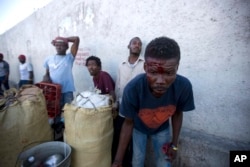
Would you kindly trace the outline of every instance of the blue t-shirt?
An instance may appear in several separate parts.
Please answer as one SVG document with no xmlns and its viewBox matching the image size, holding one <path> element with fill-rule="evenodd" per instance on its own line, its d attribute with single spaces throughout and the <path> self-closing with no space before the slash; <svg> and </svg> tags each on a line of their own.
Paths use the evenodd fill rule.
<svg viewBox="0 0 250 167">
<path fill-rule="evenodd" d="M 146 76 L 146 74 L 140 74 L 128 83 L 124 89 L 122 101 L 120 110 L 122 115 L 126 117 L 134 119 L 134 128 L 141 132 L 149 135 L 157 133 L 164 129 L 169 128 L 169 118 L 177 111 L 189 111 L 195 109 L 193 95 L 192 86 L 189 80 L 181 75 L 177 75 L 175 80 L 171 86 L 168 89 L 165 94 L 158 98 L 152 95 L 150 91 Z"/>
<path fill-rule="evenodd" d="M 44 67 L 47 69 L 49 69 L 50 75 L 50 77 L 53 83 L 60 84 L 62 89 L 61 91 L 62 93 L 71 92 L 75 91 L 75 89 L 72 71 L 74 60 L 74 56 L 70 53 L 64 56 L 60 55 L 55 55 L 47 57 L 47 58 L 44 63 Z"/>
</svg>

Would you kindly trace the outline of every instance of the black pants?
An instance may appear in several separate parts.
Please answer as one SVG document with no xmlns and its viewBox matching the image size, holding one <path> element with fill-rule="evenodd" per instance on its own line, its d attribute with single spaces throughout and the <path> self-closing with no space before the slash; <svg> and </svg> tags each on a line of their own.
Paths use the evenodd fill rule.
<svg viewBox="0 0 250 167">
<path fill-rule="evenodd" d="M 125 119 L 123 117 L 119 116 L 117 116 L 113 123 L 114 125 L 114 131 L 112 147 L 112 162 L 114 161 L 116 153 L 118 148 L 120 135 L 121 130 L 123 123 Z M 132 167 L 132 151 L 133 153 L 132 144 L 132 138 L 131 141 L 130 141 L 125 153 L 123 161 L 123 167 Z"/>
<path fill-rule="evenodd" d="M 4 84 L 3 81 L 5 77 L 5 76 L 2 77 L 0 77 L 0 94 L 3 95 L 4 90 L 2 88 L 2 84 L 4 86 L 5 90 L 8 90 L 10 88 L 9 85 L 9 81 L 7 80 Z"/>
</svg>

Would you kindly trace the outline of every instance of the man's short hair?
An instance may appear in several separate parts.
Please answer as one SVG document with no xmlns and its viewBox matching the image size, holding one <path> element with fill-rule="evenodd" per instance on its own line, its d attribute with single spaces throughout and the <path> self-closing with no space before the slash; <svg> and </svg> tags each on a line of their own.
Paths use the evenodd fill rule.
<svg viewBox="0 0 250 167">
<path fill-rule="evenodd" d="M 164 37 L 159 37 L 154 39 L 147 45 L 144 56 L 145 60 L 149 57 L 153 58 L 162 59 L 167 59 L 176 58 L 179 62 L 180 60 L 180 49 L 177 42 L 175 40 L 162 36 Z"/>
<path fill-rule="evenodd" d="M 86 60 L 86 64 L 85 65 L 87 66 L 89 61 L 91 60 L 95 61 L 98 67 L 101 67 L 101 62 L 100 58 L 97 57 L 92 55 L 93 56 L 88 57 Z"/>
<path fill-rule="evenodd" d="M 130 45 L 134 39 L 137 39 L 141 41 L 142 40 L 138 37 L 134 37 L 130 40 L 129 45 Z"/>
</svg>

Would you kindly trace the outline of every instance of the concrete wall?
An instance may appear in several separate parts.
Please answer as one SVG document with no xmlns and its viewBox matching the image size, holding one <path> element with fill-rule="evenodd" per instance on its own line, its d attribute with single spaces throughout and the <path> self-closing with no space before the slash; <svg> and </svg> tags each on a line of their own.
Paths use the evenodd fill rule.
<svg viewBox="0 0 250 167">
<path fill-rule="evenodd" d="M 92 81 L 84 64 L 86 57 L 93 54 L 101 58 L 103 65 L 103 70 L 108 71 L 116 79 L 116 70 L 121 59 L 128 56 L 127 43 L 133 36 L 140 36 L 143 42 L 143 50 L 148 42 L 153 38 L 164 35 L 175 39 L 180 44 L 182 55 L 179 73 L 186 76 L 192 81 L 196 107 L 195 111 L 185 113 L 183 127 L 188 130 L 194 131 L 201 135 L 211 136 L 204 139 L 210 140 L 217 136 L 223 142 L 232 142 L 244 144 L 249 150 L 250 140 L 250 76 L 250 4 L 249 0 L 197 0 L 193 1 L 159 0 L 142 0 L 138 1 L 130 0 L 104 0 L 70 0 L 55 0 L 48 5 L 38 11 L 16 26 L 0 36 L 0 50 L 5 56 L 5 60 L 9 61 L 11 68 L 10 80 L 14 84 L 19 81 L 17 56 L 22 53 L 28 56 L 28 60 L 34 65 L 35 81 L 40 82 L 45 72 L 43 65 L 44 58 L 56 52 L 50 42 L 55 37 L 59 35 L 63 36 L 78 35 L 81 40 L 80 47 L 73 70 L 75 79 L 75 84 L 78 92 L 88 89 L 92 86 Z M 183 141 L 186 137 L 187 133 L 180 135 Z"/>
</svg>

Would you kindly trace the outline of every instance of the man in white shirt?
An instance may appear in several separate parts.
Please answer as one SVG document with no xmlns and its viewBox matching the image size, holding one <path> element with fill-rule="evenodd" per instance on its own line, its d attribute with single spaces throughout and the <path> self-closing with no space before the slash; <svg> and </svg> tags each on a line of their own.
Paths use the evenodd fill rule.
<svg viewBox="0 0 250 167">
<path fill-rule="evenodd" d="M 25 55 L 18 55 L 20 56 L 18 58 L 20 63 L 19 68 L 20 78 L 19 85 L 18 83 L 19 89 L 22 85 L 29 84 L 33 84 L 33 68 L 31 64 L 27 62 L 26 63 L 26 59 Z"/>
<path fill-rule="evenodd" d="M 130 41 L 127 47 L 128 47 L 129 51 L 129 56 L 124 59 L 120 65 L 118 70 L 117 77 L 115 85 L 115 90 L 117 102 L 116 108 L 119 112 L 119 106 L 121 103 L 123 92 L 125 87 L 129 81 L 139 74 L 144 73 L 145 73 L 144 68 L 144 59 L 140 57 L 140 56 L 142 45 L 141 39 L 138 37 L 133 37 Z M 114 156 L 115 156 L 118 145 L 120 134 L 121 128 L 124 120 L 124 116 L 123 116 L 119 113 L 117 117 L 114 120 L 114 135 L 112 149 L 112 161 L 114 160 Z M 125 167 L 132 167 L 131 160 L 132 162 L 132 144 L 131 142 L 125 154 L 123 165 Z"/>
</svg>

